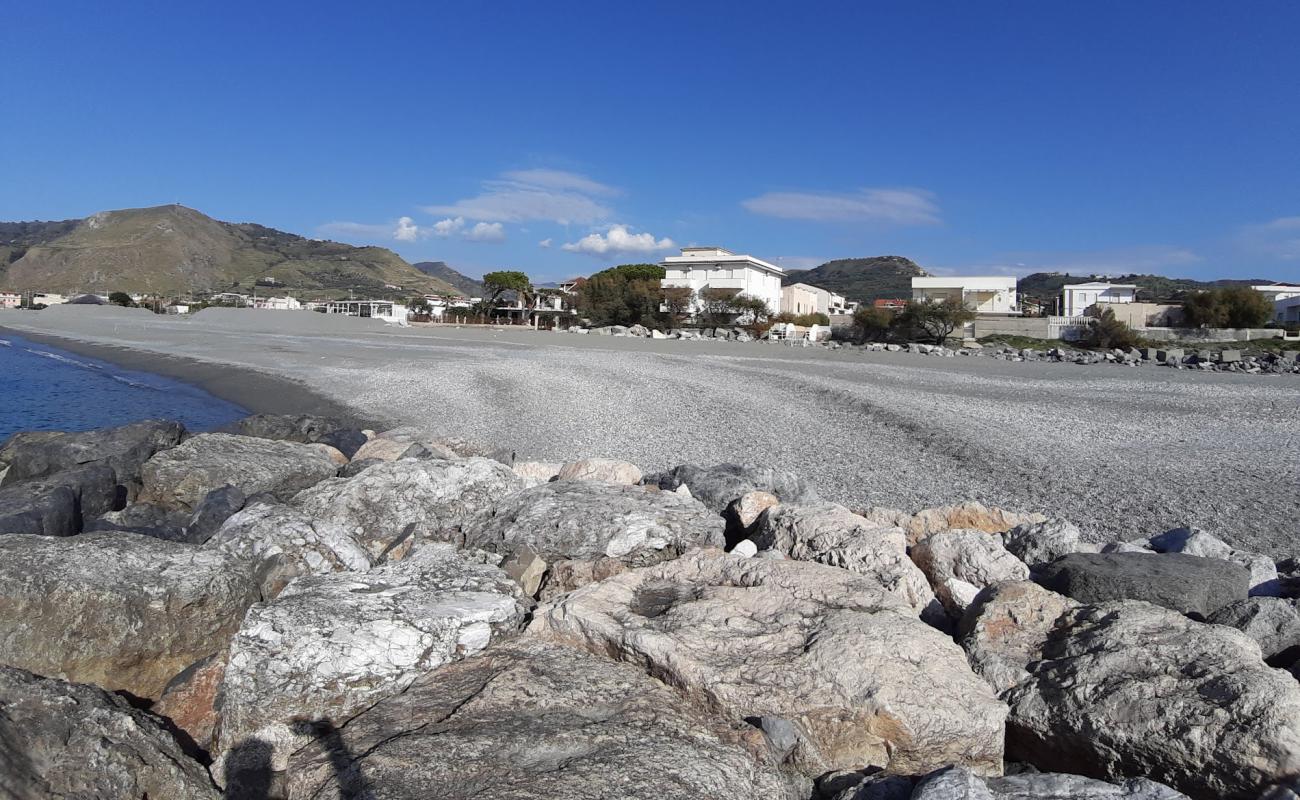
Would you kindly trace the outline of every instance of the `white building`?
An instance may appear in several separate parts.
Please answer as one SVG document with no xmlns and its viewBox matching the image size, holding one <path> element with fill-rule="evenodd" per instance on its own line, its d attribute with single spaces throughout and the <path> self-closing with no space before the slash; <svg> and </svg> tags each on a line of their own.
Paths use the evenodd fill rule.
<svg viewBox="0 0 1300 800">
<path fill-rule="evenodd" d="M 820 313 L 829 316 L 852 314 L 844 296 L 816 286 L 802 283 L 796 283 L 782 287 L 782 298 L 780 311 L 798 316 L 813 313 Z"/>
<path fill-rule="evenodd" d="M 1300 323 L 1300 294 L 1296 294 L 1274 301 L 1274 321 L 1278 323 Z"/>
<path fill-rule="evenodd" d="M 1132 284 L 1116 284 L 1105 282 L 1090 282 L 1080 284 L 1066 285 L 1062 287 L 1063 302 L 1062 315 L 1066 317 L 1081 317 L 1089 307 L 1097 303 L 1106 303 L 1123 304 L 1136 302 L 1137 286 Z"/>
<path fill-rule="evenodd" d="M 391 324 L 407 325 L 408 308 L 404 305 L 390 301 L 374 300 L 338 300 L 327 302 L 322 306 L 326 314 L 340 314 L 357 317 L 381 319 Z"/>
<path fill-rule="evenodd" d="M 778 313 L 782 306 L 782 291 L 781 280 L 785 273 L 781 267 L 748 255 L 736 254 L 719 247 L 688 247 L 681 250 L 681 255 L 668 257 L 661 262 L 666 274 L 661 282 L 662 288 L 689 288 L 697 294 L 708 289 L 735 290 L 740 294 L 762 300 L 771 313 Z M 694 308 L 699 309 L 698 296 Z"/>
<path fill-rule="evenodd" d="M 959 276 L 943 277 L 927 276 L 911 278 L 913 300 L 919 302 L 943 302 L 951 299 L 960 300 L 968 309 L 981 314 L 1021 314 L 1017 299 L 1017 286 L 1015 277 L 997 276 Z"/>
<path fill-rule="evenodd" d="M 1271 285 L 1255 285 L 1250 288 L 1265 295 L 1268 300 L 1276 304 L 1279 301 L 1300 297 L 1300 286 L 1279 284 Z"/>
<path fill-rule="evenodd" d="M 303 306 L 301 302 L 291 297 L 259 297 L 255 296 L 252 300 L 251 304 L 253 308 L 257 309 L 274 310 L 301 310 Z"/>
<path fill-rule="evenodd" d="M 31 295 L 31 305 L 42 304 L 48 306 L 57 305 L 66 303 L 68 298 L 61 294 L 36 292 Z"/>
<path fill-rule="evenodd" d="M 0 309 L 14 309 L 19 308 L 22 304 L 22 297 L 21 293 L 13 292 L 0 292 Z"/>
</svg>

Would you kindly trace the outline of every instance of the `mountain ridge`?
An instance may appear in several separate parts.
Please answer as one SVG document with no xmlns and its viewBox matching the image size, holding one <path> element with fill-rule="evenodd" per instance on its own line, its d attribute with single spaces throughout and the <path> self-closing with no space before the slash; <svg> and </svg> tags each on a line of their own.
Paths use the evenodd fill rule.
<svg viewBox="0 0 1300 800">
<path fill-rule="evenodd" d="M 484 293 L 484 284 L 480 281 L 469 277 L 451 267 L 445 261 L 423 261 L 411 263 L 413 267 L 423 273 L 443 281 L 455 289 L 461 294 L 467 297 L 482 297 Z"/>
<path fill-rule="evenodd" d="M 807 283 L 844 295 L 847 299 L 867 303 L 880 298 L 911 299 L 911 278 L 930 274 L 913 261 L 901 256 L 885 255 L 872 257 L 834 259 L 811 269 L 787 271 L 782 284 Z"/>
</svg>

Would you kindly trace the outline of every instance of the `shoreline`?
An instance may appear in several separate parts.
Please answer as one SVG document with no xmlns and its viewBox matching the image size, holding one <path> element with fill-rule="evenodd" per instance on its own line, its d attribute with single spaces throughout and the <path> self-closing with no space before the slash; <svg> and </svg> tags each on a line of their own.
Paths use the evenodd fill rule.
<svg viewBox="0 0 1300 800">
<path fill-rule="evenodd" d="M 355 409 L 326 396 L 298 381 L 243 367 L 204 361 L 188 357 L 157 353 L 120 346 L 97 343 L 0 325 L 1 332 L 83 356 L 99 359 L 127 370 L 155 374 L 185 383 L 242 408 L 250 414 L 308 414 L 337 418 L 364 428 L 381 429 L 394 426 L 394 421 L 374 419 Z"/>
</svg>

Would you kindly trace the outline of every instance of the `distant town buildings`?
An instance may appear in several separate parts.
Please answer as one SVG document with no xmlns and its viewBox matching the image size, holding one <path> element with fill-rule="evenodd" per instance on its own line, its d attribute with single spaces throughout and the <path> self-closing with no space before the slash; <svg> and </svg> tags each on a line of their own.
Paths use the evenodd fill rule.
<svg viewBox="0 0 1300 800">
<path fill-rule="evenodd" d="M 1118 284 L 1103 282 L 1089 282 L 1087 283 L 1066 285 L 1062 286 L 1062 315 L 1068 317 L 1083 316 L 1086 309 L 1097 303 L 1124 304 L 1135 303 L 1137 286 L 1133 284 Z"/>
<path fill-rule="evenodd" d="M 326 314 L 338 314 L 356 317 L 381 319 L 387 322 L 398 324 L 407 324 L 408 308 L 404 305 L 390 301 L 376 300 L 338 300 L 319 304 Z"/>
<path fill-rule="evenodd" d="M 873 307 L 893 311 L 901 311 L 905 309 L 908 301 L 903 299 L 887 298 L 878 298 L 873 301 Z"/>
<path fill-rule="evenodd" d="M 1017 281 L 1015 277 L 1005 276 L 958 276 L 944 277 L 927 276 L 911 278 L 913 300 L 919 302 L 942 302 L 955 299 L 977 314 L 1018 315 L 1022 312 L 1017 301 Z"/>
<path fill-rule="evenodd" d="M 301 310 L 303 307 L 302 303 L 293 297 L 255 297 L 248 304 L 255 309 L 276 310 Z"/>
<path fill-rule="evenodd" d="M 15 309 L 22 305 L 22 294 L 14 292 L 0 292 L 0 309 Z"/>
<path fill-rule="evenodd" d="M 735 254 L 721 247 L 689 247 L 681 249 L 681 255 L 666 257 L 661 263 L 666 275 L 661 282 L 662 288 L 689 288 L 695 293 L 693 312 L 700 310 L 699 293 L 711 289 L 728 290 L 763 301 L 771 313 L 778 313 L 782 308 L 782 290 L 781 281 L 785 274 L 783 268 L 749 255 Z"/>
</svg>

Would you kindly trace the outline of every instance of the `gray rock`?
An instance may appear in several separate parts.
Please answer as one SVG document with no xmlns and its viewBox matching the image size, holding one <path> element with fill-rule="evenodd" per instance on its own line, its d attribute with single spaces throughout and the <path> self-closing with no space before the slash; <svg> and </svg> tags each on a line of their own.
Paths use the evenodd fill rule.
<svg viewBox="0 0 1300 800">
<path fill-rule="evenodd" d="M 218 749 L 226 750 L 253 736 L 273 746 L 277 759 L 286 756 L 283 748 L 303 735 L 293 729 L 293 720 L 304 717 L 343 720 L 383 698 L 401 692 L 420 675 L 452 661 L 479 652 L 494 640 L 513 634 L 522 626 L 525 610 L 520 589 L 505 573 L 493 566 L 468 560 L 448 544 L 428 543 L 406 560 L 361 573 L 343 573 L 304 577 L 292 582 L 274 601 L 253 606 L 233 641 L 221 691 Z"/>
<path fill-rule="evenodd" d="M 950 767 L 931 774 L 918 782 L 911 798 L 925 800 L 1188 800 L 1187 796 L 1159 783 L 1141 778 L 1129 779 L 1117 784 L 1071 774 L 1034 772 L 995 778 L 984 779 L 961 767 Z M 858 800 L 851 797 L 838 800 Z"/>
<path fill-rule="evenodd" d="M 466 546 L 504 554 L 526 545 L 548 562 L 615 558 L 634 567 L 672 558 L 694 546 L 722 546 L 724 521 L 693 499 L 666 492 L 653 492 L 640 487 L 585 481 L 557 481 L 532 487 L 505 497 L 461 525 L 461 541 Z"/>
<path fill-rule="evenodd" d="M 1286 667 L 1300 659 L 1300 615 L 1293 600 L 1270 597 L 1252 597 L 1225 605 L 1209 616 L 1206 621 L 1211 624 L 1226 625 L 1244 632 L 1259 645 L 1264 658 L 1271 666 Z"/>
<path fill-rule="evenodd" d="M 177 542 L 184 541 L 190 517 L 182 512 L 148 503 L 133 503 L 118 511 L 109 512 L 87 523 L 84 532 L 109 532 L 114 531 L 130 533 Z"/>
<path fill-rule="evenodd" d="M 279 414 L 256 414 L 241 419 L 220 428 L 217 432 L 228 433 L 243 436 L 302 443 L 319 443 L 332 432 L 352 427 L 346 422 L 339 419 L 306 414 L 301 415 Z"/>
<path fill-rule="evenodd" d="M 293 579 L 308 575 L 321 575 L 339 571 L 368 571 L 371 566 L 371 559 L 365 548 L 344 530 L 326 522 L 315 522 L 296 509 L 274 502 L 254 502 L 228 519 L 207 543 L 209 547 L 255 564 L 262 598 L 268 600 L 278 595 Z"/>
<path fill-rule="evenodd" d="M 867 577 L 920 613 L 928 610 L 936 611 L 936 599 L 925 576 L 907 555 L 906 535 L 901 528 L 876 525 L 838 505 L 828 504 L 812 506 L 783 504 L 764 511 L 759 518 L 751 538 L 760 550 L 776 550 L 796 560 L 816 562 L 843 568 Z"/>
<path fill-rule="evenodd" d="M 958 641 L 965 651 L 971 666 L 999 695 L 1029 677 L 1025 666 L 1036 658 L 1043 643 L 1059 618 L 1067 611 L 1079 606 L 1077 602 L 1028 581 L 997 583 L 982 590 L 967 609 L 958 628 Z"/>
<path fill-rule="evenodd" d="M 406 540 L 440 535 L 498 500 L 520 489 L 524 483 L 508 467 L 489 459 L 472 458 L 465 460 L 406 460 L 378 464 L 352 478 L 328 480 L 296 495 L 292 503 L 315 522 L 336 526 L 361 543 L 376 561 L 382 559 L 389 550 Z"/>
<path fill-rule="evenodd" d="M 1219 538 L 1197 528 L 1177 528 L 1150 538 L 1149 545 L 1152 550 L 1162 553 L 1181 553 L 1189 555 L 1226 560 L 1244 566 L 1250 573 L 1249 585 L 1253 594 L 1257 588 L 1265 592 L 1277 581 L 1278 577 L 1276 566 L 1271 558 L 1262 554 L 1235 549 Z"/>
<path fill-rule="evenodd" d="M 953 618 L 959 619 L 982 588 L 999 582 L 1025 580 L 1030 576 L 1026 564 L 1004 549 L 999 536 L 978 530 L 953 529 L 938 532 L 926 538 L 912 548 L 911 558 L 925 575 L 940 602 Z"/>
<path fill-rule="evenodd" d="M 1107 554 L 1069 554 L 1042 568 L 1034 578 L 1047 588 L 1086 603 L 1094 603 L 1128 599 L 1145 601 L 1204 619 L 1223 606 L 1247 596 L 1249 573 L 1241 566 L 1225 561 L 1181 554 L 1111 553 Z"/>
<path fill-rule="evenodd" d="M 223 649 L 258 594 L 250 564 L 223 553 L 126 533 L 94 533 L 64 538 L 25 536 L 0 536 L 0 663 L 151 699 L 159 697 L 170 678 L 197 660 Z"/>
<path fill-rule="evenodd" d="M 217 800 L 218 794 L 205 769 L 182 750 L 160 719 L 130 706 L 123 698 L 93 686 L 40 677 L 19 669 L 0 667 L 0 796 L 17 800 L 67 800 L 71 798 L 101 798 L 105 800 L 135 800 L 142 798 L 185 800 Z"/>
<path fill-rule="evenodd" d="M 325 444 L 333 447 L 340 451 L 343 455 L 350 459 L 370 440 L 361 430 L 345 428 L 328 432 L 315 439 L 316 443 Z"/>
<path fill-rule="evenodd" d="M 526 640 L 507 642 L 418 679 L 402 694 L 380 701 L 338 729 L 317 725 L 315 742 L 293 754 L 283 778 L 290 798 L 437 797 L 441 800 L 604 800 L 613 796 L 635 800 L 756 800 L 793 800 L 794 795 L 774 765 L 759 736 L 729 726 L 688 706 L 675 692 L 632 667 L 555 644 Z"/>
<path fill-rule="evenodd" d="M 685 693 L 699 707 L 712 709 L 728 718 L 780 717 L 798 728 L 803 742 L 790 766 L 810 776 L 872 764 L 896 773 L 912 774 L 959 762 L 987 774 L 1001 773 L 1004 708 L 986 684 L 971 672 L 959 647 L 940 632 L 920 621 L 909 606 L 865 577 L 844 570 L 806 562 L 740 558 L 715 551 L 695 551 L 673 561 L 622 573 L 582 588 L 537 611 L 528 634 L 570 642 L 637 665 Z"/>
<path fill-rule="evenodd" d="M 1097 547 L 1081 541 L 1081 530 L 1068 521 L 1053 519 L 1046 522 L 1024 524 L 1017 526 L 1003 535 L 1003 541 L 1005 548 L 1032 569 L 1073 552 L 1097 552 Z"/>
<path fill-rule="evenodd" d="M 372 466 L 387 462 L 381 459 L 374 458 L 352 460 L 339 471 L 338 477 L 345 478 L 353 478 Z"/>
<path fill-rule="evenodd" d="M 1108 780 L 1139 776 L 1158 780 L 1195 798 L 1249 798 L 1263 786 L 1300 771 L 1300 684 L 1285 673 L 1265 665 L 1257 645 L 1244 634 L 1228 627 L 1198 623 L 1175 612 L 1140 602 L 1128 601 L 1072 608 L 1058 620 L 1027 670 L 1030 677 L 1003 694 L 1012 709 L 1007 724 L 1007 757 L 1050 771 L 1073 771 Z"/>
<path fill-rule="evenodd" d="M 680 465 L 666 472 L 647 477 L 644 481 L 669 491 L 675 490 L 682 485 L 688 486 L 692 495 L 716 513 L 721 514 L 732 502 L 753 491 L 771 492 L 784 503 L 815 503 L 818 498 L 802 477 L 794 473 L 767 467 L 751 467 L 732 464 L 720 464 L 710 467 L 702 467 L 694 465 Z"/>
<path fill-rule="evenodd" d="M 818 780 L 818 797 L 828 800 L 909 800 L 912 796 L 914 781 L 911 777 L 875 773 L 866 776 L 859 772 L 833 773 Z"/>
<path fill-rule="evenodd" d="M 283 499 L 336 474 L 338 467 L 315 445 L 224 434 L 200 434 L 171 449 L 158 453 L 143 465 L 141 500 L 192 512 L 210 491 L 229 485 L 236 487 L 247 495 L 268 492 Z"/>
<path fill-rule="evenodd" d="M 243 508 L 247 499 L 246 494 L 237 487 L 228 485 L 209 491 L 193 512 L 186 527 L 186 540 L 195 544 L 206 543 L 224 523 L 228 519 Z"/>
<path fill-rule="evenodd" d="M 27 484 L 0 489 L 0 534 L 23 534 L 66 537 L 78 533 L 81 521 L 76 493 L 66 486 L 43 487 Z"/>
<path fill-rule="evenodd" d="M 25 432 L 12 435 L 0 449 L 0 485 L 9 485 L 90 464 L 102 463 L 112 468 L 117 479 L 128 491 L 128 498 L 133 498 L 139 487 L 141 467 L 154 453 L 179 445 L 185 434 L 184 426 L 174 421 L 150 420 L 117 427 L 81 432 Z"/>
<path fill-rule="evenodd" d="M 599 481 L 629 485 L 641 483 L 642 473 L 639 467 L 628 462 L 613 459 L 589 458 L 563 464 L 555 479 L 562 481 L 580 480 Z"/>
</svg>

